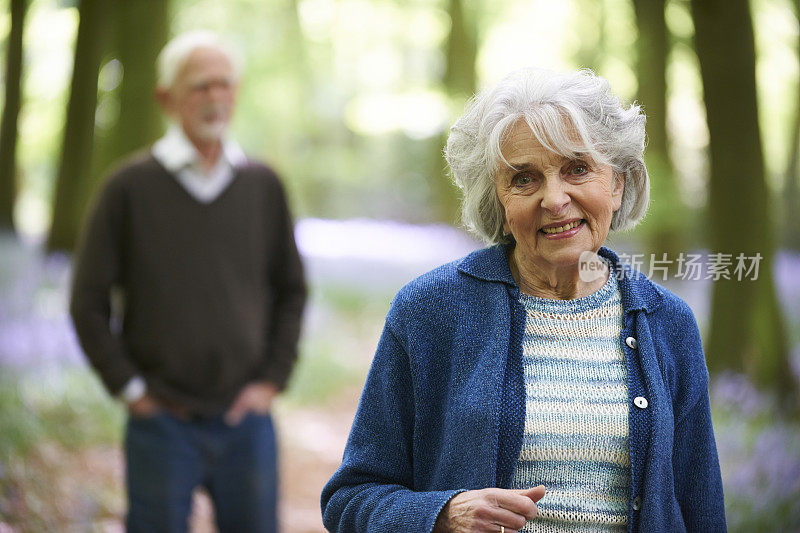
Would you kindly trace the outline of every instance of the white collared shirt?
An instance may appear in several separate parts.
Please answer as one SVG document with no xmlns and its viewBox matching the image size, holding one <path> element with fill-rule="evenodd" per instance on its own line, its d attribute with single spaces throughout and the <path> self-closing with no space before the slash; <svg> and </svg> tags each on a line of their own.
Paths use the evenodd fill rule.
<svg viewBox="0 0 800 533">
<path fill-rule="evenodd" d="M 206 172 L 202 167 L 200 155 L 195 147 L 187 137 L 180 126 L 176 124 L 171 124 L 165 135 L 152 146 L 151 153 L 160 164 L 165 167 L 186 190 L 191 195 L 198 201 L 204 203 L 209 203 L 213 201 L 224 191 L 234 178 L 236 168 L 243 165 L 246 161 L 246 157 L 240 146 L 233 140 L 223 139 L 221 156 L 213 168 Z"/>
</svg>

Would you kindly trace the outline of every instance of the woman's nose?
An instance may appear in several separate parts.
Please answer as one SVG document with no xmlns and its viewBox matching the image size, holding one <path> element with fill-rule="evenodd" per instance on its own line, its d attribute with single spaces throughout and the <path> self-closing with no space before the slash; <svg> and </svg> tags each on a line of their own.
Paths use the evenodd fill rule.
<svg viewBox="0 0 800 533">
<path fill-rule="evenodd" d="M 562 179 L 556 178 L 546 179 L 542 192 L 542 197 L 541 206 L 545 209 L 556 215 L 562 212 L 569 204 L 571 200 L 569 195 L 565 189 Z"/>
</svg>

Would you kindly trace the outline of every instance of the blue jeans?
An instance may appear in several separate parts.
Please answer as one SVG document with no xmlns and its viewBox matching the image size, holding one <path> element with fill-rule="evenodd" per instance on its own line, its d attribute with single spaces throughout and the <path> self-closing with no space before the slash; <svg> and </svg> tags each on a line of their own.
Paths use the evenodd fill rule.
<svg viewBox="0 0 800 533">
<path fill-rule="evenodd" d="M 125 441 L 127 486 L 129 505 L 126 527 L 129 533 L 146 532 L 186 532 L 191 506 L 193 489 L 201 484 L 206 487 L 214 504 L 217 524 L 221 533 L 232 532 L 273 533 L 277 531 L 277 456 L 274 428 L 269 415 L 248 414 L 236 427 L 227 426 L 221 416 L 198 418 L 186 421 L 164 412 L 146 418 L 129 417 Z"/>
</svg>

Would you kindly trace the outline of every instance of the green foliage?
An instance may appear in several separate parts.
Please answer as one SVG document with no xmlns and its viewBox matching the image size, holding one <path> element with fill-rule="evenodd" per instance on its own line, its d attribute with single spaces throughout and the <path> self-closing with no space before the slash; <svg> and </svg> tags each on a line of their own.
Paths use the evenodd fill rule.
<svg viewBox="0 0 800 533">
<path fill-rule="evenodd" d="M 99 381 L 89 369 L 82 367 L 57 367 L 22 374 L 3 367 L 0 379 L 0 504 L 0 522 L 25 531 L 65 531 L 67 526 L 82 531 L 96 530 L 101 522 L 122 512 L 122 488 L 113 473 L 118 471 L 119 456 L 107 451 L 119 448 L 124 414 L 121 407 L 109 399 Z"/>
<path fill-rule="evenodd" d="M 302 355 L 293 373 L 289 387 L 282 399 L 290 407 L 323 405 L 330 400 L 348 389 L 356 389 L 362 385 L 365 377 L 364 368 L 342 357 L 341 346 L 327 340 L 319 339 L 307 341 L 303 343 Z"/>
<path fill-rule="evenodd" d="M 101 444 L 119 443 L 123 421 L 123 412 L 120 406 L 110 401 L 100 382 L 90 370 L 85 368 L 63 368 L 56 371 L 25 374 L 5 370 L 0 381 L 0 426 L 3 430 L 0 434 L 0 459 L 26 455 L 43 442 L 51 442 L 70 450 Z"/>
<path fill-rule="evenodd" d="M 377 344 L 383 320 L 391 299 L 391 294 L 342 284 L 327 284 L 318 287 L 312 295 L 311 307 L 315 316 L 309 317 L 311 331 L 304 335 L 300 349 L 301 355 L 284 399 L 290 406 L 321 406 L 345 392 L 359 389 L 363 383 L 373 353 Z"/>
<path fill-rule="evenodd" d="M 314 298 L 322 305 L 326 307 L 348 322 L 355 326 L 360 322 L 367 320 L 373 321 L 384 316 L 388 310 L 394 291 L 388 289 L 384 291 L 377 290 L 373 287 L 368 289 L 353 287 L 353 285 L 332 283 L 316 287 Z"/>
</svg>

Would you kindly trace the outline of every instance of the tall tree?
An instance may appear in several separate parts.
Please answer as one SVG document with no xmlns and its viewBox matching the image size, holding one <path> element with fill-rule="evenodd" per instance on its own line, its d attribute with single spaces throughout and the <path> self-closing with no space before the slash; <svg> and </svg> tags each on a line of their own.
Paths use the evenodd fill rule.
<svg viewBox="0 0 800 533">
<path fill-rule="evenodd" d="M 0 229 L 14 229 L 13 216 L 14 203 L 16 194 L 16 149 L 18 134 L 18 118 L 21 106 L 21 90 L 23 38 L 24 21 L 27 5 L 25 0 L 10 0 L 11 24 L 7 47 L 7 57 L 5 77 L 5 101 L 0 128 Z"/>
<path fill-rule="evenodd" d="M 646 222 L 648 246 L 653 253 L 665 253 L 674 258 L 685 246 L 682 237 L 686 232 L 686 209 L 681 200 L 670 155 L 667 128 L 667 84 L 666 75 L 669 52 L 669 37 L 665 16 L 665 0 L 633 0 L 638 32 L 637 55 L 638 100 L 643 105 L 647 118 L 648 145 L 646 152 L 646 161 L 651 181 L 652 201 Z"/>
<path fill-rule="evenodd" d="M 738 253 L 748 257 L 762 255 L 757 280 L 724 279 L 714 282 L 708 350 L 708 361 L 712 371 L 727 368 L 743 370 L 761 386 L 774 386 L 784 396 L 793 388 L 782 316 L 776 296 L 772 271 L 774 251 L 773 226 L 758 123 L 755 71 L 755 48 L 752 21 L 747 0 L 691 0 L 695 30 L 695 45 L 700 64 L 710 141 L 710 243 L 712 252 L 730 254 L 735 264 Z"/>
<path fill-rule="evenodd" d="M 476 89 L 476 71 L 475 64 L 477 53 L 477 25 L 475 19 L 470 12 L 465 11 L 465 6 L 463 0 L 448 0 L 448 12 L 451 22 L 450 30 L 445 45 L 445 52 L 446 66 L 443 78 L 443 82 L 449 95 L 470 98 Z"/>
<path fill-rule="evenodd" d="M 169 30 L 169 0 L 164 0 L 115 1 L 113 16 L 115 31 L 111 41 L 112 55 L 121 65 L 122 79 L 118 89 L 119 114 L 105 139 L 96 138 L 96 155 L 93 165 L 95 178 L 92 187 L 109 172 L 111 166 L 130 153 L 151 143 L 163 132 L 163 121 L 153 94 L 157 82 L 156 61 L 159 52 L 167 41 Z"/>
<path fill-rule="evenodd" d="M 469 2 L 469 10 L 463 0 L 447 0 L 447 11 L 451 22 L 449 34 L 444 44 L 445 70 L 442 79 L 442 84 L 448 97 L 460 107 L 476 92 L 476 63 L 478 48 L 478 27 L 474 9 L 478 9 L 477 2 Z M 446 176 L 442 153 L 447 137 L 447 132 L 437 137 L 433 145 L 436 151 L 432 160 L 432 169 L 430 173 L 431 188 L 438 218 L 449 223 L 456 223 L 458 219 L 459 203 L 458 189 Z"/>
<path fill-rule="evenodd" d="M 781 195 L 784 201 L 783 209 L 784 221 L 782 225 L 783 233 L 783 241 L 786 246 L 800 250 L 800 78 L 795 93 L 795 106 L 787 166 L 784 176 L 783 194 Z M 800 0 L 793 0 L 795 18 L 798 25 L 798 37 L 796 55 L 800 64 Z"/>
<path fill-rule="evenodd" d="M 67 109 L 62 150 L 57 178 L 52 221 L 48 242 L 48 250 L 72 250 L 74 246 L 91 189 L 91 165 L 93 150 L 95 114 L 97 99 L 97 84 L 100 62 L 106 41 L 107 14 L 108 0 L 81 0 L 79 10 L 80 19 L 75 49 L 70 95 Z"/>
</svg>

